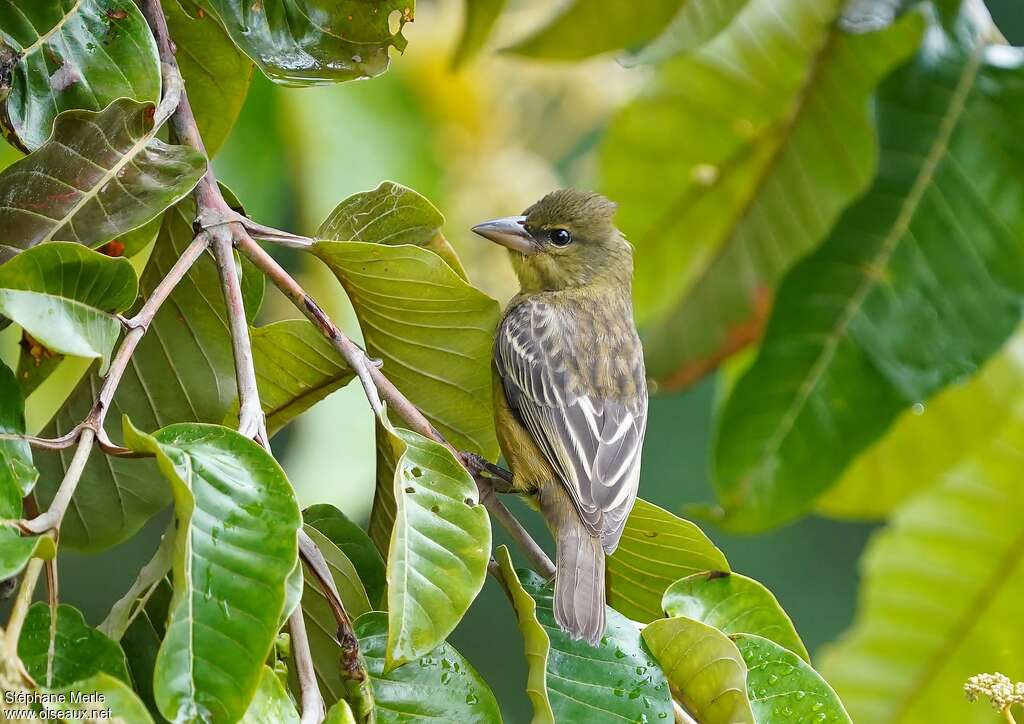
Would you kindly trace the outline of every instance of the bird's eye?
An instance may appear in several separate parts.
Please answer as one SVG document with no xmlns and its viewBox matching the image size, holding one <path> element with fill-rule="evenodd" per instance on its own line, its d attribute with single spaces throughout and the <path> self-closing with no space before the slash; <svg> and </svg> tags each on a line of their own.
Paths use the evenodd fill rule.
<svg viewBox="0 0 1024 724">
<path fill-rule="evenodd" d="M 552 229 L 549 233 L 550 242 L 557 246 L 567 246 L 572 240 L 572 236 L 568 230 L 559 228 L 557 229 Z"/>
</svg>

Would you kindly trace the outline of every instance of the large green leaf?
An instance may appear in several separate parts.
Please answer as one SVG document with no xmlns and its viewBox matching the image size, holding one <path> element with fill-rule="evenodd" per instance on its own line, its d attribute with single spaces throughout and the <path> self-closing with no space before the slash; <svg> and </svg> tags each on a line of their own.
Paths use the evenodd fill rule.
<svg viewBox="0 0 1024 724">
<path fill-rule="evenodd" d="M 715 37 L 720 32 L 725 29 L 746 4 L 749 0 L 684 0 L 672 19 L 659 35 L 629 59 L 629 64 L 652 63 L 659 63 L 674 55 L 694 49 Z"/>
<path fill-rule="evenodd" d="M 340 663 L 343 653 L 338 637 L 338 624 L 331 606 L 316 577 L 306 570 L 301 603 L 315 672 L 320 691 L 328 707 L 347 698 L 348 681 L 344 678 Z M 338 547 L 319 531 L 307 524 L 305 530 L 312 540 L 318 544 L 326 562 L 343 607 L 351 620 L 373 609 L 354 565 Z M 292 690 L 298 692 L 298 678 L 291 670 Z"/>
<path fill-rule="evenodd" d="M 747 697 L 746 666 L 737 646 L 724 634 L 712 626 L 684 617 L 657 620 L 643 629 L 643 640 L 663 667 L 674 692 L 701 724 L 754 724 L 755 720 Z"/>
<path fill-rule="evenodd" d="M 237 397 L 232 353 L 220 283 L 212 257 L 206 255 L 197 262 L 166 301 L 137 348 L 108 412 L 108 433 L 115 442 L 120 439 L 119 418 L 122 413 L 147 430 L 182 421 L 221 422 Z M 113 459 L 94 450 L 61 528 L 61 544 L 91 550 L 104 549 L 132 535 L 151 515 L 171 502 L 168 487 L 151 460 Z M 193 238 L 194 201 L 185 199 L 164 215 L 164 224 L 140 283 L 143 298 L 148 297 Z M 43 434 L 54 437 L 66 433 L 88 413 L 102 383 L 92 371 L 80 383 Z M 49 503 L 71 458 L 71 450 L 37 455 L 41 478 L 37 488 L 42 506 Z M 262 275 L 253 275 L 251 284 L 262 285 Z M 250 318 L 254 310 L 247 304 Z"/>
<path fill-rule="evenodd" d="M 193 189 L 207 166 L 201 154 L 189 147 L 170 145 L 154 137 L 160 124 L 153 105 L 120 97 L 98 112 L 84 110 L 66 111 L 56 118 L 53 135 L 39 149 L 0 173 L 0 226 L 5 232 L 0 242 L 0 258 L 45 241 L 62 240 L 97 246 L 145 224 Z"/>
<path fill-rule="evenodd" d="M 577 59 L 619 49 L 637 46 L 657 36 L 670 21 L 683 3 L 696 0 L 641 0 L 637 2 L 625 3 L 618 0 L 574 0 L 543 27 L 510 48 L 511 52 L 537 58 L 554 59 Z"/>
<path fill-rule="evenodd" d="M 57 609 L 57 623 L 51 660 L 50 653 L 51 615 L 49 606 L 44 602 L 37 602 L 29 608 L 18 644 L 18 654 L 31 676 L 40 684 L 48 688 L 61 688 L 101 672 L 109 674 L 125 682 L 129 680 L 125 657 L 119 645 L 86 623 L 81 612 L 72 606 L 62 603 Z"/>
<path fill-rule="evenodd" d="M 10 94 L 3 102 L 0 117 L 12 139 L 28 150 L 38 147 L 50 136 L 55 117 L 62 111 L 78 109 L 98 111 L 112 101 L 124 97 L 146 102 L 159 101 L 161 85 L 160 65 L 155 41 L 141 12 L 131 0 L 3 0 L 0 4 L 0 41 L 16 55 L 10 71 Z"/>
<path fill-rule="evenodd" d="M 373 606 L 379 606 L 384 600 L 386 584 L 386 571 L 384 562 L 377 548 L 364 530 L 350 520 L 344 513 L 333 506 L 325 504 L 317 504 L 303 510 L 303 517 L 306 524 L 316 529 L 338 547 L 353 564 Z"/>
<path fill-rule="evenodd" d="M 483 586 L 491 547 L 491 532 L 488 514 L 479 501 L 476 484 L 462 465 L 447 448 L 414 432 L 393 427 L 383 418 L 396 464 L 393 480 L 393 493 L 397 501 L 396 516 L 387 557 L 388 585 L 387 593 L 389 626 L 387 653 L 387 670 L 426 655 L 453 631 Z"/>
<path fill-rule="evenodd" d="M 266 658 L 274 643 L 286 597 L 286 582 L 298 558 L 297 532 L 302 520 L 290 484 L 274 458 L 257 443 L 228 428 L 192 423 L 170 425 L 149 436 L 126 424 L 125 442 L 131 449 L 156 455 L 159 468 L 171 484 L 178 527 L 174 566 L 174 597 L 167 630 L 155 664 L 154 694 L 160 711 L 167 719 L 236 722 L 245 712 L 259 684 Z"/>
<path fill-rule="evenodd" d="M 66 719 L 84 721 L 81 715 L 83 711 L 95 711 L 95 718 L 86 720 L 92 722 L 108 721 L 121 722 L 125 724 L 152 724 L 153 720 L 143 703 L 130 686 L 121 680 L 104 673 L 98 673 L 86 679 L 78 681 L 58 692 L 64 695 L 62 699 L 54 698 L 47 700 L 44 705 L 45 709 L 54 712 L 66 712 L 71 715 L 67 717 L 50 716 L 51 719 Z M 89 696 L 99 694 L 102 698 L 97 701 L 83 701 L 75 698 L 84 695 Z"/>
<path fill-rule="evenodd" d="M 758 724 L 783 724 L 791 722 L 842 722 L 853 724 L 838 696 L 810 665 L 790 650 L 767 638 L 742 632 L 731 637 L 745 660 L 747 669 L 747 689 L 751 707 Z"/>
<path fill-rule="evenodd" d="M 844 519 L 883 519 L 912 495 L 933 485 L 968 456 L 985 445 L 1011 418 L 1018 396 L 1006 392 L 1024 387 L 1024 339 L 1017 334 L 999 356 L 991 359 L 973 380 L 951 385 L 927 403 L 905 410 L 882 438 L 861 453 L 846 470 L 835 485 L 816 502 L 816 511 L 829 516 Z"/>
<path fill-rule="evenodd" d="M 1024 587 L 1024 500 L 1020 487 L 1021 462 L 1024 458 L 1024 411 L 1018 405 L 1014 422 L 935 486 L 913 498 L 894 513 L 891 524 L 872 538 L 861 562 L 862 580 L 854 625 L 822 656 L 822 671 L 845 702 L 854 721 L 935 724 L 989 721 L 979 708 L 966 702 L 961 689 L 968 676 L 985 671 L 1000 671 L 1015 680 L 1024 680 L 1024 629 L 1017 624 Z"/>
<path fill-rule="evenodd" d="M 260 398 L 269 432 L 274 434 L 303 412 L 349 382 L 355 375 L 319 329 L 306 320 L 293 319 L 281 321 L 252 329 L 250 336 Z"/>
<path fill-rule="evenodd" d="M 214 17 L 202 11 L 193 0 L 162 0 L 170 34 L 177 49 L 175 54 L 206 151 L 212 157 L 219 149 L 230 133 L 240 113 L 248 91 L 253 71 L 253 65 L 249 58 L 237 48 Z"/>
<path fill-rule="evenodd" d="M 598 647 L 573 639 L 555 623 L 552 607 L 553 586 L 531 571 L 514 569 L 507 548 L 500 546 L 495 552 L 504 587 L 509 594 L 524 641 L 529 670 L 526 690 L 533 705 L 535 724 L 556 722 L 657 721 L 672 718 L 671 697 L 665 675 L 642 643 L 639 631 L 635 623 L 608 607 L 606 628 Z"/>
<path fill-rule="evenodd" d="M 112 349 L 121 331 L 121 323 L 112 313 L 124 311 L 134 303 L 138 292 L 138 281 L 132 266 L 126 259 L 109 257 L 72 243 L 52 243 L 29 249 L 0 266 L 0 313 L 19 325 L 43 346 L 55 353 L 101 360 L 100 373 L 104 372 Z"/>
<path fill-rule="evenodd" d="M 241 720 L 241 724 L 299 724 L 300 718 L 295 705 L 279 678 L 270 667 L 264 666 L 259 685 L 250 706 Z"/>
<path fill-rule="evenodd" d="M 233 41 L 274 81 L 294 85 L 333 83 L 376 76 L 385 71 L 389 63 L 389 47 L 405 50 L 406 42 L 400 28 L 413 19 L 414 0 L 266 0 L 256 3 L 246 0 L 197 0 L 207 9 L 219 17 Z M 388 26 L 393 13 L 397 17 L 399 28 L 394 34 Z"/>
<path fill-rule="evenodd" d="M 1024 53 L 1008 48 L 989 48 L 969 35 L 982 30 L 964 22 L 960 37 L 948 37 L 937 25 L 931 29 L 922 54 L 882 86 L 877 100 L 882 151 L 879 176 L 871 190 L 845 214 L 825 244 L 793 270 L 783 284 L 759 356 L 737 384 L 721 416 L 714 456 L 714 481 L 726 514 L 725 523 L 737 528 L 759 529 L 794 518 L 835 481 L 850 461 L 885 432 L 901 411 L 923 403 L 948 384 L 971 374 L 1004 342 L 1020 321 L 1024 287 L 1024 187 L 1016 182 L 1024 166 L 1024 148 L 1010 129 L 1024 100 Z"/>
<path fill-rule="evenodd" d="M 445 641 L 419 659 L 389 672 L 385 670 L 388 623 L 386 614 L 378 612 L 364 614 L 356 623 L 355 629 L 371 678 L 376 706 L 375 714 L 378 724 L 406 724 L 410 722 L 444 721 L 462 724 L 500 724 L 501 720 L 498 705 L 491 690 L 467 660 Z"/>
<path fill-rule="evenodd" d="M 729 572 L 729 565 L 724 555 L 694 523 L 680 518 L 642 499 L 638 499 L 627 520 L 618 548 L 607 560 L 607 592 L 609 605 L 628 617 L 643 623 L 662 617 L 662 597 L 668 587 L 677 580 L 695 573 L 707 571 Z"/>
<path fill-rule="evenodd" d="M 457 68 L 467 62 L 477 54 L 485 44 L 490 36 L 493 28 L 505 6 L 506 0 L 464 0 L 464 20 L 458 43 L 452 61 L 453 68 Z"/>
<path fill-rule="evenodd" d="M 806 661 L 811 660 L 790 619 L 771 592 L 757 581 L 735 573 L 724 575 L 702 573 L 692 575 L 675 582 L 665 593 L 662 606 L 669 617 L 683 616 L 702 622 L 727 634 L 748 633 L 765 637 L 792 651 Z"/>
<path fill-rule="evenodd" d="M 875 170 L 876 142 L 869 112 L 869 97 L 879 79 L 915 49 L 921 32 L 920 16 L 909 17 L 881 33 L 848 37 L 834 25 L 843 0 L 751 0 L 731 26 L 704 48 L 663 65 L 651 87 L 615 119 L 600 151 L 605 191 L 621 205 L 618 223 L 636 247 L 636 310 L 644 341 L 648 374 L 669 388 L 684 386 L 714 368 L 723 359 L 758 338 L 777 282 L 790 265 L 820 242 L 841 210 L 867 186 Z"/>
</svg>

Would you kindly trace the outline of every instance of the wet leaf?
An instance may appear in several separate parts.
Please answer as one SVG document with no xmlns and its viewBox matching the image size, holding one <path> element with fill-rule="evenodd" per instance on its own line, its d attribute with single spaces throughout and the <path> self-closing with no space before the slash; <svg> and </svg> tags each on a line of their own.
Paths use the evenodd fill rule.
<svg viewBox="0 0 1024 724">
<path fill-rule="evenodd" d="M 671 697 L 665 675 L 643 644 L 636 624 L 608 607 L 606 631 L 597 647 L 572 639 L 556 625 L 552 609 L 553 585 L 529 570 L 514 570 L 507 548 L 500 546 L 495 551 L 505 588 L 509 592 L 523 638 L 529 669 L 527 692 L 533 705 L 534 722 L 551 724 L 564 721 L 645 721 L 673 720 Z"/>
<path fill-rule="evenodd" d="M 38 342 L 52 352 L 101 360 L 100 373 L 105 372 L 110 353 L 123 327 L 113 313 L 124 311 L 134 303 L 138 290 L 138 280 L 128 260 L 112 258 L 71 243 L 52 243 L 27 250 L 0 266 L 0 313 L 19 325 Z"/>
<path fill-rule="evenodd" d="M 202 5 L 220 19 L 233 41 L 251 58 L 271 80 L 291 85 L 334 83 L 376 76 L 385 71 L 389 63 L 389 47 L 404 50 L 406 43 L 400 28 L 413 19 L 415 0 L 303 0 L 295 3 L 273 0 L 253 3 L 249 0 L 198 0 Z M 393 33 L 388 24 L 393 13 L 399 29 Z"/>
<path fill-rule="evenodd" d="M 286 582 L 298 558 L 297 534 L 301 519 L 292 488 L 277 462 L 257 443 L 226 427 L 193 423 L 173 424 L 149 436 L 126 424 L 125 442 L 131 449 L 156 455 L 158 467 L 171 484 L 178 530 L 173 570 L 174 592 L 169 622 L 155 665 L 154 693 L 159 710 L 167 719 L 200 719 L 215 722 L 236 722 L 245 712 L 259 684 L 267 656 L 273 646 L 287 595 Z"/>
<path fill-rule="evenodd" d="M 98 112 L 86 110 L 66 111 L 55 119 L 53 136 L 31 154 L 0 172 L 0 224 L 6 231 L 0 247 L 0 259 L 43 242 L 55 240 L 72 241 L 91 246 L 100 245 L 144 225 L 187 194 L 196 184 L 207 166 L 199 153 L 190 147 L 170 145 L 154 137 L 158 129 L 154 105 L 120 97 Z"/>
<path fill-rule="evenodd" d="M 757 581 L 735 573 L 727 575 L 700 573 L 676 581 L 665 593 L 662 604 L 665 612 L 669 617 L 683 616 L 711 626 L 726 634 L 748 633 L 762 636 L 797 654 L 802 659 L 809 662 L 810 658 L 790 619 L 772 593 Z"/>
<path fill-rule="evenodd" d="M 264 666 L 261 678 L 254 697 L 240 724 L 299 724 L 300 718 L 296 706 L 278 677 L 270 667 Z"/>
<path fill-rule="evenodd" d="M 110 713 L 89 721 L 109 720 L 135 724 L 152 724 L 153 720 L 143 703 L 129 685 L 121 680 L 104 673 L 98 673 L 88 678 L 78 681 L 61 691 L 65 697 L 63 702 L 54 700 L 48 701 L 44 707 L 50 712 L 74 712 L 80 715 L 83 709 L 102 712 L 106 709 Z M 103 698 L 98 702 L 75 702 L 74 697 L 82 695 L 99 694 Z"/>
<path fill-rule="evenodd" d="M 934 26 L 921 54 L 883 86 L 877 97 L 882 152 L 879 178 L 863 198 L 846 212 L 822 248 L 800 263 L 785 279 L 758 357 L 737 384 L 720 417 L 713 467 L 714 483 L 725 510 L 725 526 L 755 531 L 793 519 L 834 483 L 853 458 L 880 437 L 903 411 L 924 403 L 950 383 L 967 378 L 1004 343 L 1020 322 L 1024 288 L 1024 252 L 1017 235 L 1024 227 L 1024 188 L 1015 182 L 1024 163 L 1024 149 L 1008 128 L 1024 99 L 1024 52 L 1006 47 L 995 48 L 970 35 L 984 32 L 984 26 L 967 23 L 957 38 Z"/>
<path fill-rule="evenodd" d="M 11 93 L 2 104 L 3 126 L 26 151 L 38 148 L 49 137 L 56 117 L 60 112 L 76 109 L 98 111 L 119 98 L 129 98 L 145 103 L 159 101 L 161 88 L 160 66 L 155 42 L 140 9 L 130 0 L 83 0 L 71 3 L 60 0 L 35 0 L 23 2 L 9 0 L 0 5 L 0 40 L 15 57 L 10 79 Z"/>
<path fill-rule="evenodd" d="M 641 499 L 637 500 L 627 520 L 625 529 L 615 552 L 607 558 L 606 578 L 608 604 L 626 616 L 642 623 L 646 623 L 662 617 L 662 596 L 671 584 L 681 578 L 698 572 L 711 571 L 729 572 L 729 565 L 724 555 L 696 525 Z"/>
<path fill-rule="evenodd" d="M 124 654 L 118 644 L 87 624 L 81 612 L 72 606 L 62 603 L 57 609 L 57 623 L 53 651 L 52 667 L 48 668 L 51 626 L 50 607 L 44 602 L 37 602 L 29 608 L 18 643 L 18 654 L 31 676 L 41 685 L 48 688 L 62 688 L 102 672 L 127 683 L 129 678 Z"/>
</svg>

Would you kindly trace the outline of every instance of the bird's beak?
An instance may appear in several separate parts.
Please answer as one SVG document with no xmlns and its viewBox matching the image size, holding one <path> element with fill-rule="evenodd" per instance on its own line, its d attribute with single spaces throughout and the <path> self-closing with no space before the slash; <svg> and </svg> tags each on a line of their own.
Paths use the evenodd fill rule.
<svg viewBox="0 0 1024 724">
<path fill-rule="evenodd" d="M 526 216 L 512 216 L 485 222 L 472 227 L 472 231 L 489 240 L 526 255 L 536 254 L 539 250 L 537 244 L 525 228 Z"/>
</svg>

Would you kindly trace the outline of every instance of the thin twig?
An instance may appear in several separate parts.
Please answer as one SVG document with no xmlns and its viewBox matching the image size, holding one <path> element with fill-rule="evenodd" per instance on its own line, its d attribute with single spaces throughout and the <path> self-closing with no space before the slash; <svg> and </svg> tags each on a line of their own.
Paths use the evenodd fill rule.
<svg viewBox="0 0 1024 724">
<path fill-rule="evenodd" d="M 301 606 L 297 606 L 288 619 L 292 653 L 300 690 L 301 716 L 300 724 L 319 724 L 324 721 L 326 713 L 324 702 L 317 681 Z"/>
<path fill-rule="evenodd" d="M 20 586 L 18 594 L 13 605 L 4 636 L 4 650 L 7 658 L 13 659 L 18 658 L 18 644 L 22 628 L 28 609 L 32 602 L 33 596 L 39 577 L 45 562 L 39 558 L 31 558 L 27 565 Z"/>
</svg>

